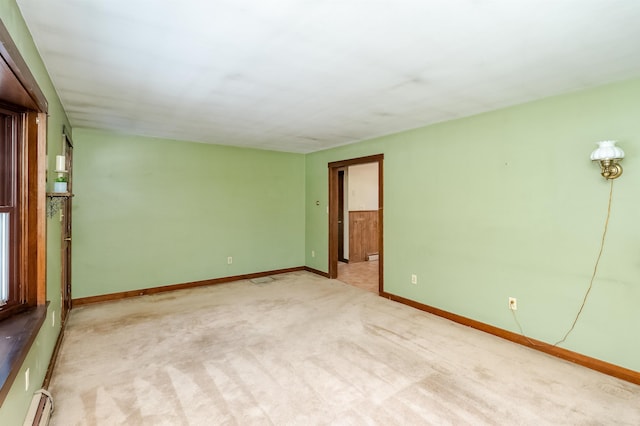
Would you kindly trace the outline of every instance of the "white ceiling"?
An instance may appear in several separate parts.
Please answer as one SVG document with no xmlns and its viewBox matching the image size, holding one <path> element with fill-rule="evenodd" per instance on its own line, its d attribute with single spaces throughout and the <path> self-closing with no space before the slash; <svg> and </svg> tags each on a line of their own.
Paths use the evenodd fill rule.
<svg viewBox="0 0 640 426">
<path fill-rule="evenodd" d="M 73 126 L 113 130 L 132 134 L 305 153 L 558 94 L 640 75 L 640 0 L 163 0 L 16 0 L 25 19 Z"/>
</svg>

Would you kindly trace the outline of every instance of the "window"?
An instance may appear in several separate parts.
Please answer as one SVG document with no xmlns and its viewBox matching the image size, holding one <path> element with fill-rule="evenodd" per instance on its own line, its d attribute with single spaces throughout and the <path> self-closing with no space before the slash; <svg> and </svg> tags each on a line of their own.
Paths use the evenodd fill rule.
<svg viewBox="0 0 640 426">
<path fill-rule="evenodd" d="M 0 406 L 8 394 L 46 316 L 46 189 L 46 155 L 47 101 L 0 18 L 0 333 L 3 337 L 0 341 Z"/>
<path fill-rule="evenodd" d="M 9 240 L 11 234 L 9 228 L 9 213 L 5 212 L 0 212 L 0 306 L 4 306 L 9 300 L 9 274 L 11 259 L 9 249 L 10 245 Z"/>
<path fill-rule="evenodd" d="M 0 318 L 22 309 L 28 306 L 25 288 L 25 277 L 19 269 L 19 259 L 23 246 L 23 239 L 21 233 L 21 193 L 20 142 L 20 135 L 21 113 L 0 108 L 0 124 L 2 128 L 0 132 Z"/>
</svg>

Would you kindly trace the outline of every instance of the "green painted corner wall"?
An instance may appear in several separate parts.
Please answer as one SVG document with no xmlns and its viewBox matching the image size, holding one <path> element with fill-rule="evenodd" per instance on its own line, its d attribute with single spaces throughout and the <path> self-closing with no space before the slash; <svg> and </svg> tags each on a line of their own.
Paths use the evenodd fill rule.
<svg viewBox="0 0 640 426">
<path fill-rule="evenodd" d="M 41 387 L 60 329 L 61 283 L 60 223 L 57 218 L 47 219 L 47 300 L 49 301 L 47 317 L 8 394 L 0 409 L 0 423 L 9 425 L 22 424 L 34 392 Z M 55 155 L 60 154 L 62 147 L 62 133 L 63 125 L 70 128 L 68 119 L 21 14 L 14 0 L 0 1 L 0 17 L 45 96 L 48 102 L 47 134 L 48 176 L 47 189 L 51 190 L 54 177 Z M 24 374 L 28 367 L 30 371 L 30 387 L 25 390 Z"/>
<path fill-rule="evenodd" d="M 515 332 L 517 327 L 506 304 L 509 296 L 518 297 L 518 317 L 528 336 L 552 343 L 559 339 L 570 325 L 585 293 L 599 246 L 609 187 L 588 157 L 597 140 L 616 139 L 627 153 L 624 175 L 615 182 L 612 214 L 606 246 L 596 282 L 577 328 L 562 347 L 636 371 L 640 370 L 640 341 L 635 337 L 640 317 L 635 301 L 640 299 L 639 269 L 640 229 L 635 222 L 640 213 L 635 190 L 640 185 L 640 125 L 640 80 L 632 80 L 417 129 L 308 155 L 280 153 L 121 135 L 86 129 L 73 129 L 75 166 L 74 189 L 73 298 L 77 298 L 303 265 L 328 271 L 327 162 L 381 153 L 385 154 L 385 291 Z M 60 327 L 60 225 L 57 217 L 47 220 L 47 318 L 0 410 L 1 423 L 21 424 L 32 396 L 44 377 Z M 14 0 L 0 1 L 0 16 L 49 101 L 48 148 L 49 171 L 54 169 L 55 156 L 61 152 L 62 126 L 70 124 Z M 27 367 L 31 373 L 31 387 L 25 391 L 23 379 Z M 418 274 L 418 285 L 410 285 L 410 274 Z M 234 256 L 233 265 L 227 265 L 227 256 Z"/>
<path fill-rule="evenodd" d="M 304 155 L 132 136 L 125 136 L 96 130 L 75 128 L 73 132 L 74 147 L 73 254 L 73 298 L 78 298 L 299 266 L 304 265 Z M 233 257 L 233 264 L 227 264 L 227 256 Z"/>
<path fill-rule="evenodd" d="M 606 215 L 609 185 L 599 174 L 599 167 L 589 161 L 589 156 L 599 140 L 615 139 L 626 152 L 623 176 L 615 181 L 612 212 L 605 250 L 592 292 L 576 328 L 562 347 L 636 371 L 640 370 L 640 340 L 635 337 L 640 320 L 636 301 L 640 299 L 640 264 L 637 259 L 640 248 L 640 204 L 636 196 L 640 181 L 640 101 L 640 79 L 560 96 L 307 155 L 306 160 L 306 265 L 327 272 L 328 219 L 326 208 L 328 200 L 327 162 L 384 153 L 384 283 L 385 291 L 517 333 L 518 328 L 506 304 L 509 296 L 518 298 L 517 316 L 528 336 L 554 344 L 571 325 L 587 288 L 597 255 Z M 418 285 L 410 284 L 410 274 L 418 274 Z"/>
</svg>

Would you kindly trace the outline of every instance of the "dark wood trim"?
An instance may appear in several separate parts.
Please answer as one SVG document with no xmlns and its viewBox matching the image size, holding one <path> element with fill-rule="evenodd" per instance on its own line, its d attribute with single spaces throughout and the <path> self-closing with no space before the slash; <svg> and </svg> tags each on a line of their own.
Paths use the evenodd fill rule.
<svg viewBox="0 0 640 426">
<path fill-rule="evenodd" d="M 23 261 L 20 269 L 25 287 L 21 297 L 27 304 L 38 305 L 25 312 L 3 319 L 0 323 L 0 334 L 4 337 L 0 343 L 3 353 L 8 354 L 0 360 L 0 406 L 4 400 L 21 368 L 47 315 L 46 286 L 46 134 L 48 103 L 36 80 L 20 53 L 4 23 L 0 19 L 0 53 L 3 70 L 8 69 L 3 75 L 9 78 L 5 83 L 12 85 L 13 89 L 6 93 L 12 93 L 11 98 L 1 100 L 3 104 L 13 103 L 12 99 L 19 101 L 18 106 L 23 114 L 22 127 L 19 132 L 22 137 L 20 159 L 23 167 L 21 171 L 19 197 L 21 216 L 22 241 L 20 250 Z"/>
<path fill-rule="evenodd" d="M 346 168 L 340 168 L 338 171 L 338 179 L 337 186 L 338 194 L 337 198 L 338 208 L 338 237 L 337 241 L 338 247 L 338 260 L 341 261 L 345 258 L 345 236 L 348 240 L 349 235 L 345 235 L 345 228 L 349 231 L 348 226 L 345 226 L 348 220 L 348 210 L 345 216 L 345 207 L 345 174 Z"/>
<path fill-rule="evenodd" d="M 25 156 L 26 149 L 23 142 L 24 134 L 24 113 L 18 111 L 16 105 L 12 108 L 0 108 L 3 141 L 1 145 L 0 164 L 4 177 L 0 191 L 2 198 L 0 210 L 4 213 L 9 213 L 9 229 L 8 262 L 9 296 L 5 303 L 0 308 L 0 320 L 25 310 L 28 306 L 25 290 L 28 286 L 25 263 L 26 256 L 25 251 L 26 244 L 25 217 L 26 208 L 24 207 L 25 199 L 22 194 L 27 186 L 24 170 L 26 165 Z"/>
<path fill-rule="evenodd" d="M 34 103 L 34 105 L 27 105 L 31 109 L 36 109 L 41 112 L 48 112 L 48 103 L 35 78 L 20 53 L 4 23 L 0 19 L 0 54 Z"/>
<path fill-rule="evenodd" d="M 241 280 L 253 279 L 267 276 L 287 273 L 305 270 L 303 266 L 261 272 L 225 277 L 163 286 L 108 294 L 74 299 L 72 301 L 72 308 L 83 305 L 111 301 L 119 300 L 127 298 L 160 293 L 170 291 L 220 284 Z"/>
<path fill-rule="evenodd" d="M 9 302 L 3 307 L 0 317 L 5 318 L 20 310 L 46 303 L 46 257 L 45 186 L 45 153 L 43 148 L 46 144 L 46 136 L 42 131 L 42 127 L 46 126 L 46 121 L 41 122 L 41 116 L 46 120 L 46 114 L 33 111 L 17 112 L 16 110 L 11 132 L 14 146 L 17 169 L 12 171 L 11 188 L 15 198 L 9 206 L 14 208 L 17 224 L 12 233 L 12 245 L 16 258 L 9 261 L 14 262 L 11 295 Z"/>
<path fill-rule="evenodd" d="M 43 172 L 39 168 L 44 162 L 45 153 L 39 152 L 40 120 L 37 112 L 30 111 L 25 114 L 24 126 L 25 130 L 24 139 L 25 158 L 26 169 L 23 176 L 24 186 L 22 190 L 23 204 L 26 208 L 24 214 L 25 245 L 26 261 L 24 262 L 25 274 L 27 280 L 26 297 L 27 303 L 31 306 L 46 303 L 46 288 L 42 286 L 45 277 L 38 275 L 47 268 L 41 263 L 46 243 L 45 225 L 42 207 L 42 203 L 46 201 L 44 182 L 39 182 Z M 41 124 L 45 126 L 46 122 Z"/>
<path fill-rule="evenodd" d="M 12 94 L 8 100 L 3 97 L 2 102 L 19 101 L 14 107 L 22 111 L 21 128 L 18 132 L 21 138 L 19 160 L 23 166 L 20 175 L 19 203 L 20 207 L 22 239 L 20 253 L 22 259 L 20 273 L 26 286 L 21 297 L 28 305 L 44 305 L 46 301 L 46 149 L 47 136 L 46 132 L 48 103 L 36 80 L 4 24 L 0 19 L 0 54 L 4 68 L 3 79 L 4 86 L 12 86 L 11 90 L 2 94 Z"/>
<path fill-rule="evenodd" d="M 0 332 L 2 349 L 2 353 L 7 354 L 0 361 L 0 406 L 2 405 L 17 376 L 30 349 L 38 334 L 47 314 L 47 309 L 46 305 L 42 305 L 25 312 L 11 316 L 11 317 L 0 322 Z"/>
<path fill-rule="evenodd" d="M 339 166 L 332 167 L 330 162 L 329 164 L 328 182 L 329 200 L 329 212 L 328 225 L 329 233 L 328 240 L 329 248 L 328 253 L 329 257 L 328 274 L 330 279 L 336 279 L 338 274 L 338 228 L 339 206 L 338 198 L 339 196 L 338 180 Z"/>
<path fill-rule="evenodd" d="M 383 230 L 384 216 L 383 210 L 384 202 L 384 176 L 383 172 L 384 154 L 373 155 L 338 161 L 328 163 L 329 205 L 329 257 L 328 274 L 331 279 L 337 278 L 338 274 L 338 231 L 337 227 L 338 215 L 338 173 L 340 169 L 354 165 L 373 163 L 378 163 L 378 228 L 379 232 L 378 236 L 379 266 L 378 274 L 379 278 L 379 293 L 384 292 L 384 228 Z"/>
<path fill-rule="evenodd" d="M 46 170 L 47 166 L 46 162 L 47 144 L 47 115 L 44 111 L 37 114 L 38 129 L 36 145 L 37 155 L 37 171 L 34 177 L 37 182 L 37 189 L 31 194 L 35 197 L 37 218 L 35 239 L 36 249 L 36 263 L 35 267 L 36 271 L 36 296 L 38 305 L 46 304 L 46 283 L 47 255 L 46 251 L 47 243 L 46 214 Z"/>
<path fill-rule="evenodd" d="M 378 272 L 379 276 L 379 293 L 384 292 L 384 235 L 384 184 L 383 161 L 383 155 L 378 162 L 378 202 L 379 206 L 378 215 L 378 228 L 379 232 L 378 236 L 379 240 L 378 242 L 379 260 L 378 262 L 379 268 Z"/>
<path fill-rule="evenodd" d="M 66 322 L 72 303 L 72 244 L 72 218 L 73 207 L 72 209 L 73 196 L 68 197 L 63 197 L 60 210 L 62 215 L 60 230 L 60 258 L 61 266 L 60 270 L 61 296 L 61 322 Z M 73 194 L 73 145 L 68 131 L 65 125 L 63 125 L 62 132 L 63 138 L 61 154 L 65 156 L 65 160 L 64 169 L 66 170 L 67 186 L 68 193 Z"/>
<path fill-rule="evenodd" d="M 319 270 L 306 266 L 304 266 L 304 270 L 308 272 L 309 272 L 322 276 L 326 278 L 329 278 L 329 274 L 325 272 Z"/>
<path fill-rule="evenodd" d="M 384 158 L 384 154 L 377 154 L 373 155 L 344 160 L 337 161 L 328 163 L 328 168 L 337 168 L 335 169 L 346 167 L 353 165 L 381 162 Z"/>
<path fill-rule="evenodd" d="M 42 388 L 48 389 L 54 369 L 56 364 L 63 339 L 66 326 L 66 321 L 62 323 L 61 328 L 56 341 L 50 360 L 45 376 L 43 381 Z"/>
<path fill-rule="evenodd" d="M 559 347 L 537 340 L 526 337 L 520 334 L 509 331 L 459 315 L 446 311 L 399 296 L 384 292 L 380 292 L 380 296 L 447 319 L 519 344 L 600 372 L 632 383 L 640 385 L 640 372 L 632 370 Z"/>
<path fill-rule="evenodd" d="M 66 138 L 66 142 L 73 148 L 74 144 L 73 144 L 71 132 L 69 130 L 66 125 L 63 124 L 63 128 L 62 133 L 65 138 Z"/>
</svg>

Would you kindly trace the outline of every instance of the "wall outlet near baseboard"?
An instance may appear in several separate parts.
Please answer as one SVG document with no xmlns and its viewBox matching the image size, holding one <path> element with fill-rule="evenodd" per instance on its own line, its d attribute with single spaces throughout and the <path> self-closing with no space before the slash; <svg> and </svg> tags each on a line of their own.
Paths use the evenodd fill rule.
<svg viewBox="0 0 640 426">
<path fill-rule="evenodd" d="M 227 264 L 230 265 L 233 263 L 233 258 L 234 257 L 230 256 L 228 257 L 227 258 Z"/>
<path fill-rule="evenodd" d="M 416 274 L 412 274 L 411 277 L 411 284 L 417 284 L 417 276 Z"/>
<path fill-rule="evenodd" d="M 312 258 L 315 258 L 315 250 L 312 250 L 311 253 Z"/>
<path fill-rule="evenodd" d="M 509 297 L 509 309 L 512 310 L 517 310 L 517 299 L 513 297 Z"/>
</svg>

